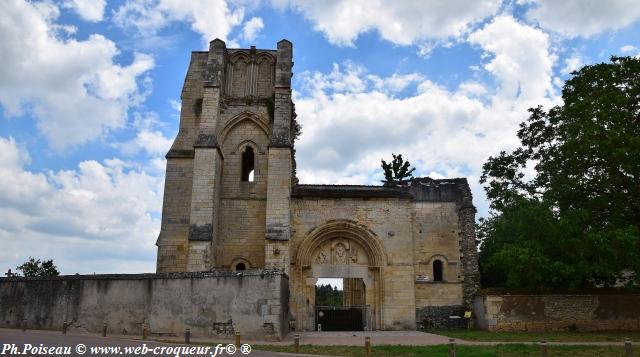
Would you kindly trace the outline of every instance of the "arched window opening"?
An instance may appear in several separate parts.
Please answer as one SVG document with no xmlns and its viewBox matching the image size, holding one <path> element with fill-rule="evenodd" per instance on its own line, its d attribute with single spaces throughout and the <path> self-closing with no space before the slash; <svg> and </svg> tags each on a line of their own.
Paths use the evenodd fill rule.
<svg viewBox="0 0 640 357">
<path fill-rule="evenodd" d="M 435 260 L 433 263 L 433 273 L 434 281 L 443 281 L 443 264 L 441 260 Z"/>
<path fill-rule="evenodd" d="M 254 182 L 254 152 L 252 147 L 247 146 L 242 154 L 242 173 L 241 180 L 248 182 Z"/>
<path fill-rule="evenodd" d="M 240 263 L 236 264 L 235 270 L 238 271 L 242 271 L 246 270 L 246 267 L 244 263 Z"/>
</svg>

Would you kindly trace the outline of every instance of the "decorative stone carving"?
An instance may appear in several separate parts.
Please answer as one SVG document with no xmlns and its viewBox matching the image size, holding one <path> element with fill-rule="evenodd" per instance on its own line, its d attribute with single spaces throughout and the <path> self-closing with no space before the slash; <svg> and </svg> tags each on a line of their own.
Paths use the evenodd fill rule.
<svg viewBox="0 0 640 357">
<path fill-rule="evenodd" d="M 321 265 L 330 265 L 347 266 L 349 265 L 368 266 L 368 258 L 365 250 L 358 244 L 348 239 L 340 237 L 335 238 L 324 242 L 317 247 L 312 254 L 311 263 Z"/>
<path fill-rule="evenodd" d="M 346 265 L 347 263 L 347 250 L 342 242 L 335 245 L 334 258 L 334 263 L 337 264 L 342 265 Z"/>
<path fill-rule="evenodd" d="M 328 262 L 328 258 L 327 254 L 323 251 L 322 252 L 321 250 L 316 259 L 316 262 L 319 264 L 327 264 Z"/>
</svg>

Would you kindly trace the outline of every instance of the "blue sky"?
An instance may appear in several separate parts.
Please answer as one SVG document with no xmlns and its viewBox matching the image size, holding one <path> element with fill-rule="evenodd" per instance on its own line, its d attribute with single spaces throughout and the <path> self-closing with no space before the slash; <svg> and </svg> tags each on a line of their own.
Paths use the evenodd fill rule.
<svg viewBox="0 0 640 357">
<path fill-rule="evenodd" d="M 274 48 L 282 37 L 294 42 L 294 98 L 303 133 L 297 144 L 298 175 L 302 183 L 375 184 L 381 179 L 380 159 L 400 152 L 417 167 L 416 174 L 438 178 L 468 176 L 480 216 L 488 215 L 488 205 L 478 182 L 482 164 L 490 155 L 516 147 L 515 131 L 530 107 L 561 105 L 560 90 L 572 71 L 583 65 L 607 61 L 610 55 L 640 55 L 640 7 L 635 0 L 597 1 L 565 0 L 476 1 L 282 0 L 145 0 L 106 2 L 98 0 L 31 1 L 0 1 L 0 247 L 0 269 L 13 269 L 29 256 L 54 259 L 63 273 L 120 272 L 147 272 L 155 270 L 155 241 L 159 232 L 164 176 L 164 156 L 178 128 L 180 93 L 191 51 L 207 49 L 207 42 L 217 37 L 226 41 L 228 47 Z"/>
</svg>

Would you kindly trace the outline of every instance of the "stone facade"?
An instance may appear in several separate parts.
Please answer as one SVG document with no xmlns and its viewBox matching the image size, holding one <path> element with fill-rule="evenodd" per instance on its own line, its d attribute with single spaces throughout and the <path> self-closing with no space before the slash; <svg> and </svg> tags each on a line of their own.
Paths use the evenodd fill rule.
<svg viewBox="0 0 640 357">
<path fill-rule="evenodd" d="M 277 269 L 290 276 L 290 309 L 292 324 L 303 330 L 315 329 L 315 284 L 318 278 L 343 278 L 345 282 L 345 300 L 354 305 L 367 305 L 366 329 L 416 329 L 417 321 L 470 308 L 479 282 L 474 224 L 475 212 L 467 180 L 462 178 L 442 180 L 419 178 L 393 186 L 298 185 L 294 176 L 293 135 L 295 112 L 291 96 L 293 45 L 285 40 L 278 42 L 276 50 L 248 49 L 227 49 L 223 41 L 211 41 L 209 52 L 193 52 L 182 92 L 182 108 L 179 132 L 167 156 L 167 170 L 161 232 L 157 242 L 158 249 L 157 272 L 259 269 Z"/>
</svg>

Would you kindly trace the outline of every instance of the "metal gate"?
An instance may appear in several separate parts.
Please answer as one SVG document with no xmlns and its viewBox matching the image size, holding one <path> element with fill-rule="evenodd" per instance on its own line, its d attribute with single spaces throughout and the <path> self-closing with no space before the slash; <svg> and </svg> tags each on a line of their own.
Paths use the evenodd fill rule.
<svg viewBox="0 0 640 357">
<path fill-rule="evenodd" d="M 362 331 L 367 329 L 368 313 L 369 305 L 360 305 L 358 306 L 316 306 L 315 311 L 315 324 L 316 330 L 327 331 Z"/>
</svg>

